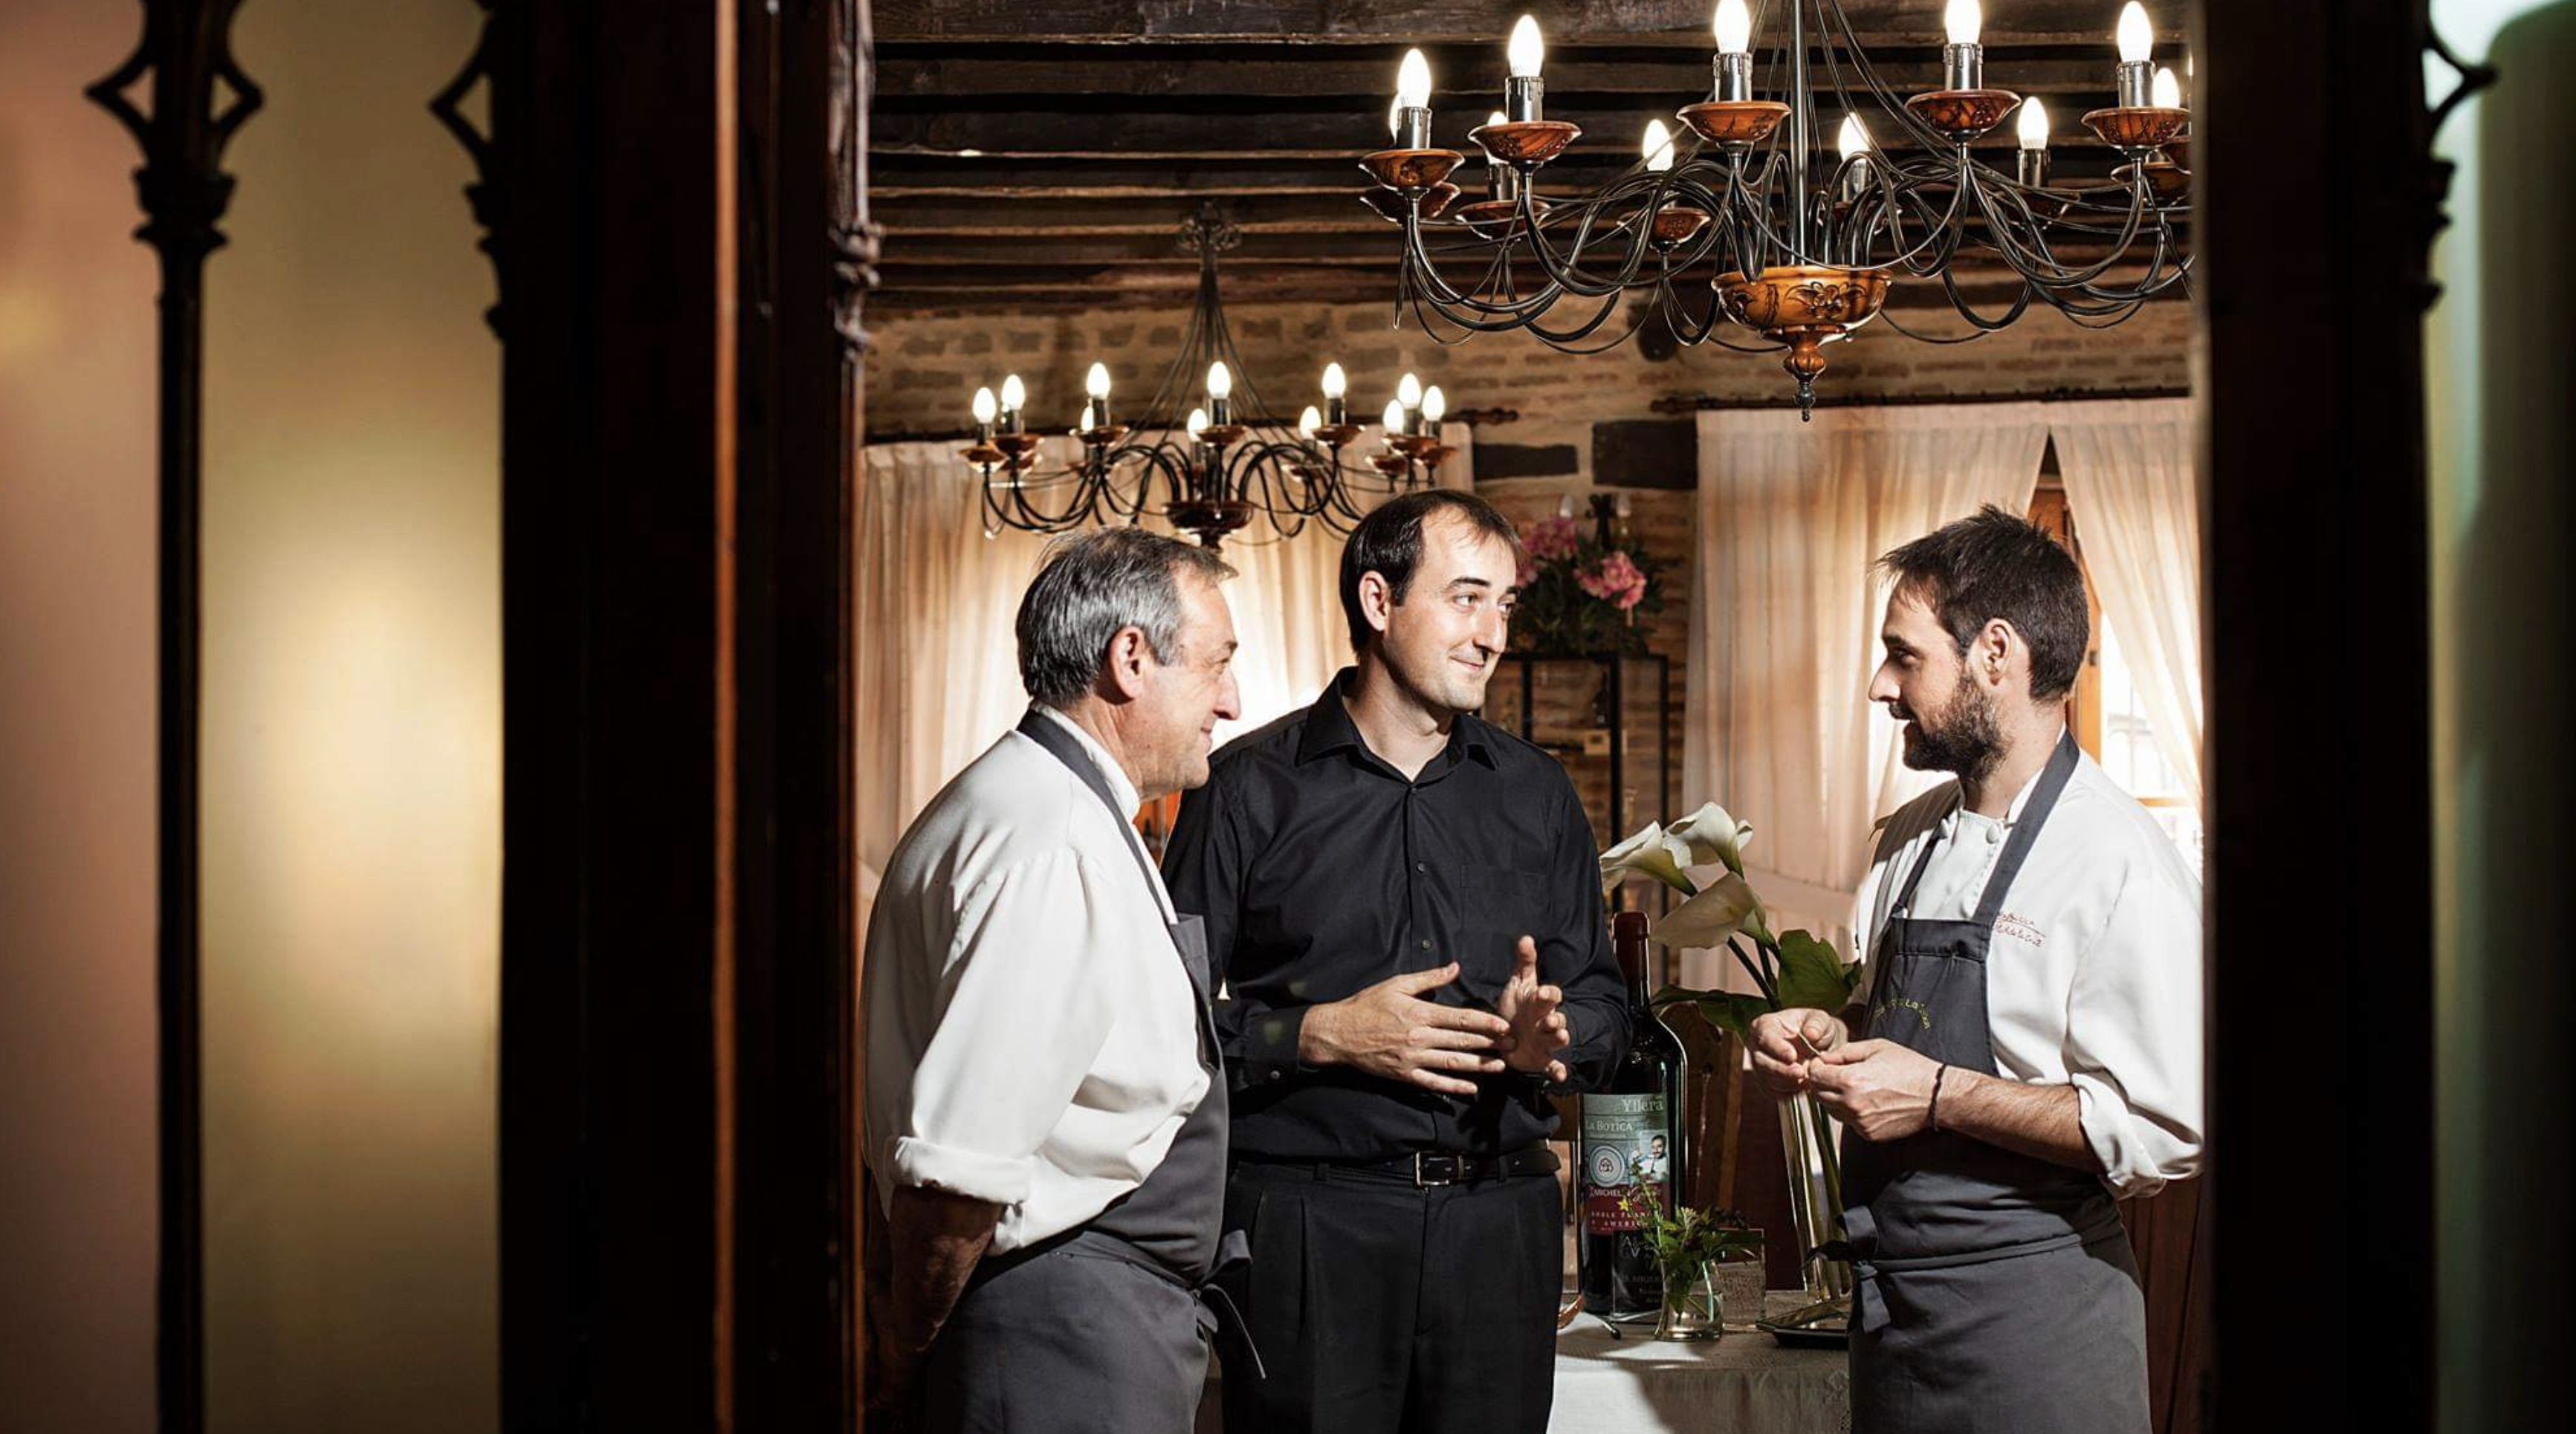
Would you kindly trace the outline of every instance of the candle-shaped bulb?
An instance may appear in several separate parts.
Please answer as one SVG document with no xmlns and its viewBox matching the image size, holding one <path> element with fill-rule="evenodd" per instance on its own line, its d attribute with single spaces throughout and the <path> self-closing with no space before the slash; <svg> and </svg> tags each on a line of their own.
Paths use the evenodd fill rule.
<svg viewBox="0 0 2576 1434">
<path fill-rule="evenodd" d="M 1408 371 L 1402 375 L 1397 388 L 1396 400 L 1403 408 L 1412 409 L 1420 407 L 1422 399 L 1422 386 L 1414 372 Z"/>
<path fill-rule="evenodd" d="M 1342 366 L 1335 362 L 1328 362 L 1323 374 L 1321 382 L 1322 391 L 1327 398 L 1340 398 L 1346 393 L 1346 377 Z"/>
<path fill-rule="evenodd" d="M 2050 139 L 2050 123 L 2042 101 L 2034 95 L 2023 102 L 2017 122 L 2017 133 L 2020 148 L 2027 150 L 2045 150 Z"/>
<path fill-rule="evenodd" d="M 1198 439 L 1209 423 L 1206 411 L 1201 408 L 1192 408 L 1186 420 L 1185 427 L 1188 434 L 1193 440 Z"/>
<path fill-rule="evenodd" d="M 1321 425 L 1321 414 L 1315 406 L 1309 405 L 1303 409 L 1296 430 L 1302 438 L 1312 439 Z"/>
<path fill-rule="evenodd" d="M 1866 153 L 1869 148 L 1869 137 L 1858 115 L 1846 115 L 1838 132 L 1837 146 L 1840 157 L 1848 161 Z"/>
<path fill-rule="evenodd" d="M 1445 397 L 1438 385 L 1431 385 L 1424 392 L 1421 404 L 1422 417 L 1427 422 L 1437 424 L 1445 414 Z"/>
<path fill-rule="evenodd" d="M 1573 507 L 1571 495 L 1562 495 L 1558 506 L 1557 515 L 1560 519 L 1570 519 L 1573 515 Z"/>
<path fill-rule="evenodd" d="M 993 391 L 988 385 L 977 388 L 972 401 L 972 413 L 979 424 L 990 424 L 996 420 L 998 406 Z"/>
<path fill-rule="evenodd" d="M 1016 412 L 1025 406 L 1025 388 L 1019 376 L 1014 373 L 1006 376 L 1000 392 L 1000 407 L 1007 412 Z"/>
<path fill-rule="evenodd" d="M 1419 49 L 1408 49 L 1401 61 L 1397 87 L 1397 105 L 1402 108 L 1427 108 L 1432 90 L 1431 76 L 1427 61 Z"/>
<path fill-rule="evenodd" d="M 1206 390 L 1211 398 L 1221 399 L 1230 397 L 1232 384 L 1230 371 L 1223 361 L 1212 362 L 1207 375 Z"/>
<path fill-rule="evenodd" d="M 2170 68 L 2159 68 L 2153 77 L 2151 93 L 2153 106 L 2160 108 L 2177 109 L 2182 107 L 2180 83 Z"/>
<path fill-rule="evenodd" d="M 1951 45 L 1971 45 L 1979 43 L 1982 21 L 1981 7 L 1977 0 L 1948 0 L 1944 16 L 1946 38 Z"/>
<path fill-rule="evenodd" d="M 1496 110 L 1489 112 L 1486 124 L 1490 126 L 1503 124 L 1508 122 L 1508 118 L 1503 111 Z"/>
<path fill-rule="evenodd" d="M 1390 401 L 1382 416 L 1382 424 L 1388 434 L 1401 434 L 1404 430 L 1405 424 L 1403 405 L 1396 401 Z"/>
<path fill-rule="evenodd" d="M 1105 399 L 1111 391 L 1111 376 L 1104 363 L 1096 362 L 1091 365 L 1086 378 L 1086 392 L 1092 399 Z"/>
<path fill-rule="evenodd" d="M 1508 40 L 1507 55 L 1510 73 L 1516 77 L 1534 77 L 1540 75 L 1544 54 L 1544 42 L 1537 22 L 1533 16 L 1524 13 L 1516 23 Z"/>
<path fill-rule="evenodd" d="M 1745 0 L 1718 0 L 1712 26 L 1718 51 L 1722 54 L 1742 54 L 1750 52 L 1751 16 Z"/>
<path fill-rule="evenodd" d="M 2153 31 L 2143 6 L 2136 0 L 2128 0 L 2117 17 L 2116 42 L 2120 60 L 2130 63 L 2144 62 L 2150 58 L 2153 41 Z"/>
<path fill-rule="evenodd" d="M 1651 172 L 1666 172 L 1672 168 L 1674 161 L 1672 136 L 1660 119 L 1650 119 L 1646 126 L 1641 146 L 1647 170 Z"/>
</svg>

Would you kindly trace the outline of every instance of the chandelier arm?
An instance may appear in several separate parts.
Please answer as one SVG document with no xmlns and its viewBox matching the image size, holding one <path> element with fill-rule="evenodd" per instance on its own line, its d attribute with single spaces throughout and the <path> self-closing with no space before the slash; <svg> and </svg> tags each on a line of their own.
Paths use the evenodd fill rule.
<svg viewBox="0 0 2576 1434">
<path fill-rule="evenodd" d="M 1620 306 L 1621 294 L 1613 293 L 1603 298 L 1600 306 L 1590 318 L 1570 329 L 1551 331 L 1535 321 L 1528 326 L 1530 332 L 1551 347 L 1567 352 L 1589 352 L 1572 347 L 1586 339 L 1612 316 Z"/>
<path fill-rule="evenodd" d="M 1592 324 L 1585 326 L 1562 341 L 1542 331 L 1538 335 L 1560 352 L 1581 356 L 1597 354 L 1617 347 L 1632 338 L 1657 308 L 1650 305 L 1631 305 L 1637 313 L 1613 339 L 1588 346 L 1578 346 L 1594 327 L 1607 319 L 1610 311 L 1620 307 L 1619 299 L 1613 298 L 1604 301 L 1603 312 L 1596 315 Z"/>
<path fill-rule="evenodd" d="M 1916 331 L 1895 318 L 1892 311 L 1882 308 L 1877 319 L 1903 336 L 1915 341 L 1935 345 L 1956 345 L 1974 342 L 1988 336 L 1996 330 L 1975 327 L 1965 334 L 1942 336 Z"/>
<path fill-rule="evenodd" d="M 2040 247 L 2036 254 L 2023 250 L 2008 228 L 1999 221 L 1983 187 L 1976 188 L 1979 211 L 1985 215 L 2008 262 L 2025 277 L 2046 287 L 2060 289 L 2087 285 L 2124 259 L 2135 240 L 2144 205 L 2133 205 L 2128 221 L 2102 260 L 2084 269 L 2070 269 L 2059 263 L 2046 245 L 2044 236 L 2034 236 Z M 2138 198 L 2143 200 L 2145 179 L 2136 180 Z"/>
<path fill-rule="evenodd" d="M 1822 45 L 1829 80 L 1848 114 L 1857 112 L 1841 80 L 1837 51 L 1848 46 L 1854 70 L 1881 110 L 1887 114 L 1923 148 L 1936 151 L 1952 143 L 1916 116 L 1877 74 L 1840 0 L 1818 0 L 1820 33 L 1829 29 L 1822 12 L 1829 7 L 1845 42 L 1841 47 L 1829 42 Z M 1870 136 L 1870 151 L 1874 156 L 1881 152 L 1874 136 Z"/>
<path fill-rule="evenodd" d="M 1614 182 L 1611 188 L 1584 202 L 1571 246 L 1563 260 L 1551 249 L 1531 210 L 1533 185 L 1525 185 L 1522 197 L 1524 217 L 1530 220 L 1529 246 L 1552 284 L 1585 297 L 1598 297 L 1632 287 L 1651 245 L 1651 207 L 1644 222 L 1637 224 L 1617 280 L 1606 283 L 1583 274 L 1578 265 L 1596 220 L 1603 211 L 1635 191 L 1639 181 L 1650 178 L 1645 171 L 1634 171 Z M 1622 220 L 1603 238 L 1614 239 L 1629 228 Z M 1660 184 L 1648 186 L 1660 192 Z"/>
<path fill-rule="evenodd" d="M 1498 315 L 1537 315 L 1545 312 L 1559 296 L 1553 287 L 1507 305 L 1488 304 L 1456 290 L 1439 273 L 1421 244 L 1419 215 L 1409 209 L 1405 221 L 1404 267 L 1408 276 L 1420 285 L 1455 323 L 1457 310 Z"/>
<path fill-rule="evenodd" d="M 1425 321 L 1425 332 L 1446 346 L 1479 332 L 1496 332 L 1519 328 L 1549 310 L 1564 295 L 1551 287 L 1520 297 L 1513 281 L 1510 259 L 1516 240 L 1508 235 L 1496 248 L 1476 289 L 1456 297 L 1454 302 L 1443 303 L 1439 294 L 1415 290 L 1407 294 L 1420 318 L 1426 296 L 1440 316 L 1462 331 L 1458 338 L 1444 341 Z M 1490 304 L 1476 295 L 1500 291 L 1504 301 Z M 1490 320 L 1475 315 L 1496 316 Z"/>
<path fill-rule="evenodd" d="M 1976 328 L 1990 332 L 2009 326 L 2023 315 L 2037 286 L 2026 279 L 2003 318 L 1990 320 L 1976 311 L 1959 291 L 1955 271 L 1945 268 L 1940 276 L 1947 297 L 1954 311 Z"/>
<path fill-rule="evenodd" d="M 1961 185 L 1953 185 L 1948 207 L 1934 219 L 1931 205 L 1922 192 L 1932 180 L 1950 177 L 1947 171 L 1927 171 L 1919 175 L 1908 174 L 1909 183 L 1899 186 L 1892 180 L 1884 181 L 1888 195 L 1911 202 L 1917 208 L 1925 230 L 1924 239 L 1908 246 L 1900 235 L 1903 210 L 1890 201 L 1891 229 L 1898 252 L 1886 261 L 1859 267 L 1886 268 L 1901 266 L 1921 277 L 1928 277 L 1931 270 L 1916 264 L 1917 257 L 1928 252 L 1937 256 L 1932 262 L 1946 264 L 1964 233 L 1959 214 Z"/>
</svg>

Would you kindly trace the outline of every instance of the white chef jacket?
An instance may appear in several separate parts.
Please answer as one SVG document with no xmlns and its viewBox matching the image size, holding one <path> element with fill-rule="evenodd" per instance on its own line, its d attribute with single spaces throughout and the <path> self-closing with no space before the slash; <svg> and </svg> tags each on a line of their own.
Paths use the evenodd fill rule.
<svg viewBox="0 0 2576 1434">
<path fill-rule="evenodd" d="M 1084 1224 L 1151 1175 L 1210 1086 L 1199 1056 L 1196 996 L 1168 927 L 1172 909 L 1159 875 L 1140 865 L 1141 838 L 1048 749 L 1014 730 L 977 759 L 933 799 L 891 854 L 868 930 L 863 971 L 866 1088 L 865 1147 L 881 1201 L 902 1186 L 929 1186 L 1004 1206 L 991 1248 L 1009 1252 Z M 1032 708 L 1073 731 L 1128 811 L 1137 797 L 1122 770 L 1089 735 L 1051 707 Z"/>
<path fill-rule="evenodd" d="M 2075 1085 L 2083 1135 L 2104 1168 L 2103 1181 L 2118 1199 L 2146 1195 L 2199 1169 L 2204 1139 L 2202 918 L 2199 881 L 2155 820 L 2088 757 L 2082 755 L 2002 903 L 1987 961 L 1986 994 L 1992 1049 L 1999 1074 L 2028 1082 Z M 1924 920 L 1972 919 L 2005 842 L 2037 785 L 2036 775 L 2016 795 L 2002 821 L 1962 810 L 1956 781 L 1932 789 L 1885 819 L 1859 897 L 1855 924 L 1866 964 L 1862 999 L 1876 983 L 1876 939 L 1925 844 L 1938 843 L 1908 915 Z"/>
</svg>

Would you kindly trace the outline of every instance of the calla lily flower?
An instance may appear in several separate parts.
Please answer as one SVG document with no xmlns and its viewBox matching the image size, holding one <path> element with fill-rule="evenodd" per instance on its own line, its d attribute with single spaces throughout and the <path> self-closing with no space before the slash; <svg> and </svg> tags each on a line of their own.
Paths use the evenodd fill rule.
<svg viewBox="0 0 2576 1434">
<path fill-rule="evenodd" d="M 1690 845 L 1666 832 L 1658 822 L 1647 826 L 1601 855 L 1599 865 L 1604 882 L 1617 881 L 1632 872 L 1655 878 L 1690 896 L 1697 889 L 1682 869 L 1693 862 Z"/>
<path fill-rule="evenodd" d="M 1682 840 L 1690 848 L 1692 865 L 1721 863 L 1731 872 L 1739 876 L 1744 872 L 1742 851 L 1749 844 L 1753 830 L 1752 824 L 1737 820 L 1716 803 L 1710 802 L 1672 826 L 1666 835 Z"/>
<path fill-rule="evenodd" d="M 1665 915 L 1652 932 L 1654 939 L 1667 946 L 1677 948 L 1719 948 L 1739 932 L 1760 926 L 1760 901 L 1743 877 L 1730 873 Z"/>
</svg>

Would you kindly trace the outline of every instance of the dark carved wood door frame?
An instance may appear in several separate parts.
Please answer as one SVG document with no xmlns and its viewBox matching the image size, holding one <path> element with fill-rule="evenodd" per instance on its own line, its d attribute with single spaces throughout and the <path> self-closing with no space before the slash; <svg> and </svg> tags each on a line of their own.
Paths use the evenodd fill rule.
<svg viewBox="0 0 2576 1434">
<path fill-rule="evenodd" d="M 854 1425 L 851 1076 L 853 968 L 849 535 L 860 411 L 861 299 L 874 280 L 863 170 L 869 32 L 865 0 L 471 0 L 486 16 L 475 52 L 427 109 L 467 147 L 479 174 L 467 191 L 501 294 L 489 317 L 503 344 L 504 842 L 501 1131 L 503 1418 L 510 1429 L 670 1427 L 673 1422 L 804 1430 Z M 205 1426 L 198 832 L 202 293 L 232 188 L 222 153 L 263 97 L 229 52 L 238 0 L 143 0 L 143 33 L 131 56 L 87 91 L 137 139 L 141 238 L 160 259 L 157 936 L 159 1199 L 156 1383 L 161 1429 L 194 1434 Z M 488 129 L 465 117 L 478 85 L 489 97 Z"/>
</svg>

